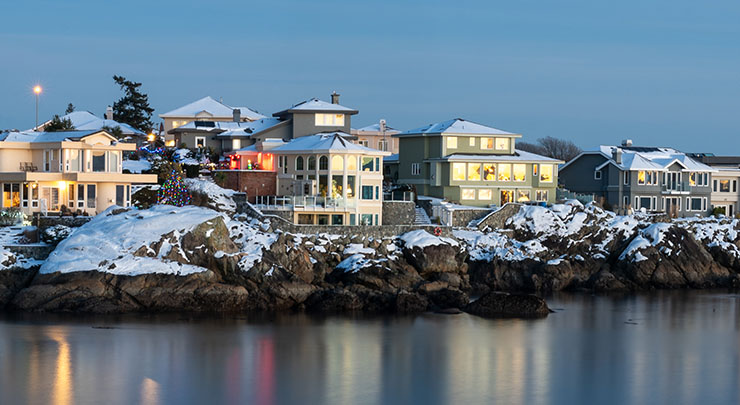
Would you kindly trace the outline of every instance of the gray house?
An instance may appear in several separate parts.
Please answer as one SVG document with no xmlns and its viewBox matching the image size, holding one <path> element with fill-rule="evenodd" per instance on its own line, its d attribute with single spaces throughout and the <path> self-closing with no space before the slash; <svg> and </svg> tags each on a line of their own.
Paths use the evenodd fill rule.
<svg viewBox="0 0 740 405">
<path fill-rule="evenodd" d="M 601 145 L 599 150 L 583 152 L 561 167 L 560 172 L 559 183 L 571 192 L 593 194 L 598 201 L 617 212 L 624 212 L 630 209 L 657 212 L 664 212 L 677 217 L 708 215 L 711 209 L 712 175 L 716 170 L 672 148 L 633 146 L 631 140 L 626 140 L 619 146 Z"/>
</svg>

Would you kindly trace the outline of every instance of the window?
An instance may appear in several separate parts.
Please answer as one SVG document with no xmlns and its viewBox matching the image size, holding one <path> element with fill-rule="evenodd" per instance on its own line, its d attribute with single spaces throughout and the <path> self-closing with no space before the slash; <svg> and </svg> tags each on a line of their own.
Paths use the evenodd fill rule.
<svg viewBox="0 0 740 405">
<path fill-rule="evenodd" d="M 3 183 L 3 197 L 2 206 L 6 208 L 13 207 L 20 207 L 21 203 L 20 198 L 20 183 Z"/>
<path fill-rule="evenodd" d="M 68 196 L 67 194 L 68 200 L 68 206 L 70 209 L 74 209 L 76 202 L 75 194 L 76 186 L 75 184 L 70 183 L 68 186 Z"/>
<path fill-rule="evenodd" d="M 480 181 L 481 179 L 481 165 L 478 163 L 468 163 L 468 165 L 467 180 L 472 181 Z"/>
<path fill-rule="evenodd" d="M 371 157 L 362 157 L 362 171 L 373 171 L 373 158 Z M 413 163 L 412 164 L 412 175 L 414 175 L 413 170 L 414 172 L 413 165 L 416 164 L 418 167 L 418 163 Z"/>
<path fill-rule="evenodd" d="M 347 170 L 350 171 L 356 171 L 357 169 L 357 157 L 355 156 L 348 156 L 347 159 Z"/>
<path fill-rule="evenodd" d="M 703 203 L 703 199 L 701 198 L 690 198 L 690 203 L 688 200 L 687 202 L 687 206 L 691 208 L 689 209 L 692 211 L 702 211 Z"/>
<path fill-rule="evenodd" d="M 638 184 L 640 185 L 644 185 L 646 182 L 646 172 L 644 171 L 638 171 Z"/>
<path fill-rule="evenodd" d="M 513 175 L 514 181 L 520 182 L 524 182 L 526 179 L 526 165 L 524 164 L 513 164 Z"/>
<path fill-rule="evenodd" d="M 362 146 L 367 147 L 369 146 L 368 140 L 358 140 L 357 143 Z"/>
<path fill-rule="evenodd" d="M 108 154 L 108 171 L 110 172 L 117 173 L 119 168 L 119 152 L 117 151 L 109 151 Z"/>
<path fill-rule="evenodd" d="M 372 200 L 373 198 L 373 186 L 362 186 L 362 199 L 365 200 Z"/>
<path fill-rule="evenodd" d="M 465 163 L 453 163 L 452 166 L 452 177 L 454 181 L 464 181 L 466 177 L 465 174 Z"/>
<path fill-rule="evenodd" d="M 372 225 L 372 214 L 361 214 L 360 219 L 360 225 L 364 225 L 367 226 Z"/>
<path fill-rule="evenodd" d="M 732 192 L 737 192 L 737 180 L 733 180 L 732 183 Z"/>
<path fill-rule="evenodd" d="M 707 186 L 709 185 L 708 180 L 708 173 L 703 173 L 702 177 L 703 179 L 702 185 Z"/>
<path fill-rule="evenodd" d="M 334 199 L 338 199 L 343 197 L 343 175 L 334 175 L 330 177 L 332 177 L 331 190 L 331 197 Z"/>
<path fill-rule="evenodd" d="M 123 207 L 127 206 L 126 205 L 125 196 L 124 198 L 125 191 L 125 187 L 122 185 L 116 185 L 116 205 Z"/>
<path fill-rule="evenodd" d="M 77 187 L 77 208 L 81 209 L 85 207 L 84 194 L 85 190 L 85 186 L 82 184 L 78 184 Z"/>
<path fill-rule="evenodd" d="M 548 201 L 548 190 L 537 190 L 535 194 L 535 200 L 538 201 L 544 201 L 544 202 Z"/>
<path fill-rule="evenodd" d="M 731 188 L 730 180 L 726 179 L 722 179 L 720 180 L 719 181 L 719 192 L 730 192 Z"/>
<path fill-rule="evenodd" d="M 383 139 L 380 139 L 378 142 L 378 149 L 382 151 L 388 151 L 388 141 Z"/>
<path fill-rule="evenodd" d="M 332 225 L 343 225 L 343 221 L 344 215 L 342 214 L 332 214 L 331 217 Z"/>
<path fill-rule="evenodd" d="M 343 171 L 344 169 L 344 160 L 343 156 L 333 156 L 332 159 L 332 170 L 335 171 Z"/>
<path fill-rule="evenodd" d="M 348 175 L 347 178 L 347 198 L 350 199 L 354 199 L 355 197 L 356 191 L 355 193 L 356 187 L 356 176 L 352 175 Z"/>
<path fill-rule="evenodd" d="M 494 138 L 481 138 L 481 149 L 484 150 L 489 150 L 493 149 L 494 145 Z"/>
<path fill-rule="evenodd" d="M 510 181 L 511 179 L 511 164 L 499 164 L 498 167 L 498 180 L 501 181 Z"/>
<path fill-rule="evenodd" d="M 625 185 L 629 185 L 630 183 L 630 173 L 629 171 L 625 171 L 624 173 L 623 171 L 623 184 Z"/>
<path fill-rule="evenodd" d="M 475 198 L 475 189 L 461 189 L 461 199 L 464 200 L 474 200 Z"/>
<path fill-rule="evenodd" d="M 594 170 L 594 179 L 597 180 L 601 180 L 602 178 L 602 172 L 600 170 L 596 170 L 595 172 Z"/>
<path fill-rule="evenodd" d="M 315 116 L 315 126 L 344 126 L 344 114 L 332 114 L 317 113 Z"/>
<path fill-rule="evenodd" d="M 325 215 L 324 214 L 320 215 L 317 215 L 317 221 L 319 225 L 328 225 L 329 223 L 329 215 Z"/>
<path fill-rule="evenodd" d="M 718 182 L 719 181 L 715 180 L 713 182 L 713 191 L 716 192 L 718 191 Z"/>
<path fill-rule="evenodd" d="M 492 190 L 490 189 L 480 189 L 478 192 L 478 198 L 481 200 L 491 200 L 492 198 Z"/>
<path fill-rule="evenodd" d="M 375 158 L 375 171 L 379 172 L 381 171 L 380 166 L 380 158 Z"/>
<path fill-rule="evenodd" d="M 623 208 L 627 208 L 625 207 L 629 206 L 629 196 L 624 196 L 623 199 Z"/>
<path fill-rule="evenodd" d="M 697 173 L 693 172 L 689 174 L 689 185 L 692 186 L 696 186 L 697 184 Z"/>
<path fill-rule="evenodd" d="M 469 146 L 471 147 L 475 147 L 476 139 L 475 137 L 469 137 Z"/>
<path fill-rule="evenodd" d="M 489 181 L 495 181 L 496 179 L 496 165 L 494 164 L 484 164 L 483 168 L 483 172 L 484 180 Z"/>
<path fill-rule="evenodd" d="M 523 203 L 525 202 L 529 202 L 530 200 L 530 191 L 528 190 L 518 190 L 517 195 L 517 202 Z"/>
<path fill-rule="evenodd" d="M 352 226 L 356 225 L 356 214 L 350 214 L 350 225 Z"/>
<path fill-rule="evenodd" d="M 379 192 L 379 186 L 375 186 L 375 199 L 378 200 L 380 199 Z"/>
<path fill-rule="evenodd" d="M 417 175 L 417 176 L 421 174 L 420 165 L 420 163 L 412 163 L 411 166 L 411 175 Z"/>
<path fill-rule="evenodd" d="M 533 164 L 533 177 L 535 177 L 535 179 L 538 175 L 538 164 Z"/>
<path fill-rule="evenodd" d="M 502 190 L 500 194 L 500 204 L 502 205 L 504 204 L 513 202 L 514 193 L 510 190 Z"/>
<path fill-rule="evenodd" d="M 302 156 L 298 156 L 297 158 L 296 156 L 295 169 L 297 171 L 303 171 L 304 169 L 304 159 Z"/>
<path fill-rule="evenodd" d="M 648 210 L 652 209 L 651 205 L 652 199 L 649 197 L 639 197 L 638 202 L 638 209 L 640 208 L 644 208 Z"/>
<path fill-rule="evenodd" d="M 92 172 L 105 172 L 105 151 L 92 151 Z"/>
<path fill-rule="evenodd" d="M 76 149 L 72 149 L 67 151 L 68 158 L 66 164 L 66 171 L 71 172 L 77 172 L 82 171 L 82 166 L 81 151 Z"/>
<path fill-rule="evenodd" d="M 206 144 L 206 138 L 204 137 L 195 137 L 195 147 L 198 148 L 205 148 Z"/>
<path fill-rule="evenodd" d="M 23 183 L 22 188 L 22 207 L 27 208 L 29 205 L 28 201 L 29 199 L 29 187 L 28 183 Z M 73 206 L 74 205 L 70 206 L 73 207 Z"/>
<path fill-rule="evenodd" d="M 319 170 L 328 170 L 328 157 L 326 156 L 321 156 L 319 160 Z"/>
<path fill-rule="evenodd" d="M 44 150 L 43 159 L 44 171 L 49 172 L 50 170 L 52 157 L 53 155 L 53 151 L 51 150 Z"/>
<path fill-rule="evenodd" d="M 325 197 L 327 196 L 328 188 L 328 175 L 319 175 L 319 195 Z"/>
<path fill-rule="evenodd" d="M 449 149 L 456 149 L 457 147 L 457 137 L 452 136 L 448 136 L 447 138 L 446 136 L 446 147 Z"/>
<path fill-rule="evenodd" d="M 241 140 L 239 139 L 233 139 L 232 142 L 232 150 L 239 150 L 241 147 Z"/>
<path fill-rule="evenodd" d="M 310 156 L 308 159 L 308 170 L 313 171 L 316 169 L 316 159 L 314 156 Z"/>
<path fill-rule="evenodd" d="M 313 224 L 313 214 L 298 214 L 298 223 L 301 224 Z"/>
<path fill-rule="evenodd" d="M 508 138 L 496 138 L 495 144 L 496 150 L 503 151 L 508 151 L 510 147 L 510 139 Z"/>
<path fill-rule="evenodd" d="M 87 207 L 90 208 L 96 208 L 96 185 L 92 184 L 88 184 L 90 185 L 87 185 Z"/>
<path fill-rule="evenodd" d="M 540 182 L 553 182 L 553 165 L 542 165 L 540 169 L 541 173 L 540 174 Z"/>
</svg>

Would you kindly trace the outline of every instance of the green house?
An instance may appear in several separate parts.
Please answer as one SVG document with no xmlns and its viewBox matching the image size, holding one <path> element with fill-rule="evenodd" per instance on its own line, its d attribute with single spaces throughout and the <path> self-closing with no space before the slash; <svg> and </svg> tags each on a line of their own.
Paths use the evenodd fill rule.
<svg viewBox="0 0 740 405">
<path fill-rule="evenodd" d="M 562 161 L 515 149 L 515 141 L 522 136 L 457 118 L 392 135 L 399 138 L 399 156 L 398 183 L 416 186 L 417 194 L 440 198 L 470 206 L 502 205 L 508 202 L 552 202 L 556 199 L 557 174 L 558 166 Z"/>
</svg>

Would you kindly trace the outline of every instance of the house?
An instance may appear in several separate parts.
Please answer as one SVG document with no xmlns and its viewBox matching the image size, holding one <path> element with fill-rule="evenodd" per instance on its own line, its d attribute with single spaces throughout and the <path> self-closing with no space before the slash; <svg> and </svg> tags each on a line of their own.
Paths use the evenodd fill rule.
<svg viewBox="0 0 740 405">
<path fill-rule="evenodd" d="M 392 135 L 399 140 L 398 169 L 398 183 L 415 187 L 417 194 L 445 199 L 471 206 L 503 205 L 508 202 L 554 202 L 558 173 L 558 166 L 562 161 L 515 149 L 515 142 L 521 135 L 489 127 L 459 118 L 456 118 Z"/>
<path fill-rule="evenodd" d="M 165 142 L 167 146 L 180 146 L 175 141 L 175 134 L 180 133 L 180 142 L 195 146 L 195 134 L 189 136 L 186 131 L 172 132 L 171 131 L 188 123 L 193 121 L 216 122 L 224 122 L 228 121 L 239 122 L 249 122 L 265 117 L 254 110 L 247 107 L 231 107 L 208 96 L 158 116 L 164 120 Z"/>
<path fill-rule="evenodd" d="M 69 120 L 77 131 L 96 131 L 107 129 L 118 129 L 123 136 L 122 140 L 127 141 L 131 141 L 137 143 L 141 143 L 146 140 L 147 134 L 124 123 L 119 123 L 113 119 L 113 110 L 109 106 L 106 111 L 106 119 L 100 118 L 87 111 L 75 111 L 60 117 L 63 120 Z M 33 130 L 43 131 L 52 122 L 49 120 Z"/>
<path fill-rule="evenodd" d="M 0 134 L 0 182 L 2 186 L 2 208 L 20 208 L 25 214 L 62 211 L 62 205 L 73 211 L 77 210 L 93 215 L 102 211 L 112 205 L 129 206 L 131 202 L 131 184 L 155 184 L 158 176 L 151 174 L 122 174 L 122 157 L 124 152 L 136 150 L 135 144 L 120 142 L 106 131 L 98 130 L 83 131 L 46 132 L 7 132 Z"/>
<path fill-rule="evenodd" d="M 394 154 L 398 154 L 398 139 L 393 138 L 392 135 L 400 133 L 401 132 L 386 125 L 386 121 L 382 118 L 378 123 L 357 129 L 352 129 L 350 133 L 358 139 L 355 142 L 364 146 L 383 151 L 388 151 Z"/>
<path fill-rule="evenodd" d="M 712 154 L 691 154 L 692 157 L 713 168 L 717 171 L 712 174 L 712 182 L 711 205 L 713 212 L 720 213 L 730 216 L 736 216 L 740 207 L 740 192 L 738 189 L 738 183 L 740 180 L 740 156 L 715 156 Z"/>
<path fill-rule="evenodd" d="M 297 224 L 340 225 L 382 225 L 382 205 L 383 157 L 391 154 L 353 143 L 351 135 L 339 131 L 300 136 L 287 142 L 269 137 L 239 151 L 241 157 L 239 169 L 248 170 L 249 176 L 236 188 L 259 198 L 255 198 L 258 207 L 266 211 L 278 211 Z M 270 191 L 274 190 L 274 196 L 267 196 L 262 189 L 269 180 L 263 173 L 274 173 L 274 188 L 269 184 Z"/>
<path fill-rule="evenodd" d="M 632 140 L 624 140 L 620 146 L 603 145 L 597 150 L 583 152 L 560 168 L 560 182 L 566 189 L 577 193 L 592 194 L 602 201 L 604 205 L 618 211 L 632 209 L 662 212 L 681 217 L 708 214 L 710 205 L 712 176 L 716 170 L 673 148 L 632 146 Z"/>
</svg>

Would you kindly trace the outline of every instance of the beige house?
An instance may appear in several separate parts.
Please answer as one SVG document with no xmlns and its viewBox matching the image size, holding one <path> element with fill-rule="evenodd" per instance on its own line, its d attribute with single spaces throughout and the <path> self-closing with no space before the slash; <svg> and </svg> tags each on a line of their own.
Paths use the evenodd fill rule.
<svg viewBox="0 0 740 405">
<path fill-rule="evenodd" d="M 391 154 L 353 143 L 349 134 L 338 132 L 305 135 L 285 143 L 279 140 L 267 140 L 235 152 L 239 157 L 238 162 L 262 162 L 261 169 L 276 171 L 276 196 L 263 196 L 257 198 L 257 206 L 264 210 L 287 211 L 287 215 L 297 224 L 342 225 L 379 225 L 383 224 L 382 207 L 383 158 Z"/>
<path fill-rule="evenodd" d="M 356 143 L 364 146 L 382 151 L 386 151 L 394 154 L 398 154 L 399 139 L 393 137 L 391 136 L 400 133 L 400 131 L 387 126 L 385 120 L 381 119 L 379 123 L 357 129 L 352 129 L 351 134 L 357 138 Z"/>
<path fill-rule="evenodd" d="M 0 182 L 2 189 L 1 208 L 17 207 L 27 214 L 38 212 L 59 212 L 63 205 L 73 211 L 79 211 L 94 215 L 113 205 L 129 206 L 131 201 L 131 184 L 156 184 L 158 176 L 151 174 L 122 174 L 122 160 L 124 152 L 136 150 L 136 144 L 119 142 L 104 130 L 87 131 L 48 132 L 7 132 L 0 134 Z"/>
<path fill-rule="evenodd" d="M 175 137 L 171 130 L 175 129 L 193 121 L 222 122 L 226 121 L 241 122 L 249 122 L 266 117 L 247 107 L 231 107 L 208 96 L 158 116 L 164 120 L 165 143 L 169 146 L 178 146 L 174 144 Z M 194 147 L 194 141 L 191 147 Z"/>
</svg>

